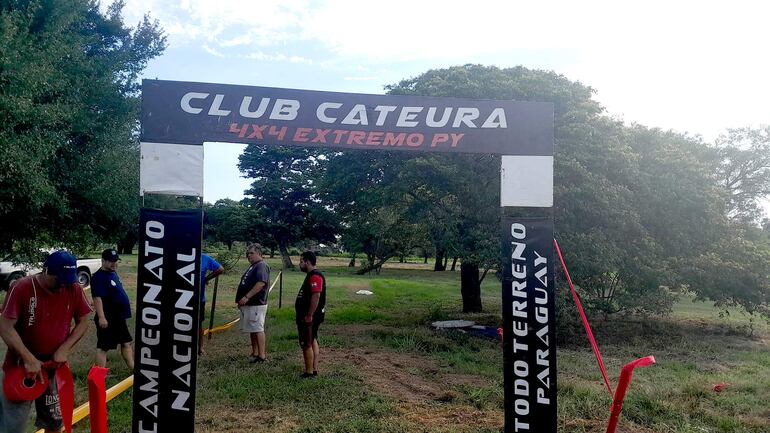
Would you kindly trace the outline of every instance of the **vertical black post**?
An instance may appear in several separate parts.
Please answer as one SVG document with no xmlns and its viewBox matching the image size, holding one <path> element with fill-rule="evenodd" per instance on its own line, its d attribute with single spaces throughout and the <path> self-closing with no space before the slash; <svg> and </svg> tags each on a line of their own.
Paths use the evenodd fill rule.
<svg viewBox="0 0 770 433">
<path fill-rule="evenodd" d="M 283 275 L 283 271 L 282 269 L 279 273 L 279 309 L 281 308 L 282 300 L 282 285 Z"/>
<path fill-rule="evenodd" d="M 211 331 L 213 327 L 214 317 L 216 302 L 218 287 L 218 283 L 219 277 L 218 274 L 215 278 L 214 288 L 212 298 L 212 302 L 210 315 L 208 339 L 210 340 L 212 337 L 212 333 Z"/>
<path fill-rule="evenodd" d="M 502 216 L 503 279 L 502 283 L 503 321 L 505 433 L 535 432 L 540 433 L 557 433 L 556 358 L 554 284 L 553 224 L 552 217 L 523 218 Z"/>
<path fill-rule="evenodd" d="M 180 211 L 145 209 L 140 211 L 140 223 L 136 318 L 136 359 L 133 398 L 132 432 L 137 433 L 152 431 L 176 431 L 193 432 L 195 424 L 196 377 L 199 328 L 202 209 Z"/>
</svg>

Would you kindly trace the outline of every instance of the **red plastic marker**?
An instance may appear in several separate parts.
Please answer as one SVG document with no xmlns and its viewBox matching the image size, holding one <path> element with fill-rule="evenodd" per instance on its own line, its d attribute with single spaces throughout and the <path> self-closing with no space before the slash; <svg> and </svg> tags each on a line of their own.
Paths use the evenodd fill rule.
<svg viewBox="0 0 770 433">
<path fill-rule="evenodd" d="M 628 387 L 631 381 L 634 369 L 638 367 L 645 367 L 655 364 L 655 360 L 654 356 L 650 356 L 638 359 L 624 366 L 622 369 L 618 384 L 613 401 L 611 409 L 611 413 L 606 432 L 609 433 L 615 433 L 623 403 Z"/>
<path fill-rule="evenodd" d="M 106 390 L 106 384 L 105 382 L 108 369 L 94 365 L 89 372 L 88 377 L 89 406 L 90 410 L 90 421 L 91 433 L 107 433 L 107 413 Z"/>
<path fill-rule="evenodd" d="M 72 421 L 74 405 L 74 382 L 68 363 L 59 364 L 55 374 L 60 400 L 60 406 L 65 429 L 67 433 L 72 433 Z"/>
<path fill-rule="evenodd" d="M 730 384 L 728 383 L 720 383 L 713 385 L 713 391 L 718 393 L 722 391 L 727 388 Z"/>
</svg>

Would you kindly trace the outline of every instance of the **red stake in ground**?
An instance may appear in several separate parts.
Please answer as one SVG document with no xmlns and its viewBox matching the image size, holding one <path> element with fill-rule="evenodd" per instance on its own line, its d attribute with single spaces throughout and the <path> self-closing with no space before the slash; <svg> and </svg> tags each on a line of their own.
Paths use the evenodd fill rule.
<svg viewBox="0 0 770 433">
<path fill-rule="evenodd" d="M 654 356 L 648 356 L 636 360 L 624 366 L 621 372 L 618 385 L 616 390 L 611 409 L 611 413 L 606 433 L 615 433 L 620 414 L 627 389 L 631 381 L 634 369 L 638 367 L 646 367 L 655 364 L 655 360 Z"/>
</svg>

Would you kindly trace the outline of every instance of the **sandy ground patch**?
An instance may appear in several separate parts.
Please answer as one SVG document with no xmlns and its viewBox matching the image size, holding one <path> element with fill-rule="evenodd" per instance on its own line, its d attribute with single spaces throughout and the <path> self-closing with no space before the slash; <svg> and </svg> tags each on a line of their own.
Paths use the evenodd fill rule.
<svg viewBox="0 0 770 433">
<path fill-rule="evenodd" d="M 235 408 L 222 405 L 206 411 L 199 411 L 196 416 L 196 431 L 202 433 L 241 433 L 245 431 L 249 431 L 249 426 L 269 427 L 272 433 L 284 433 L 294 431 L 298 426 L 297 422 L 273 411 L 269 410 L 256 411 L 250 410 L 239 410 Z"/>
<path fill-rule="evenodd" d="M 458 386 L 487 386 L 489 381 L 481 377 L 463 374 L 443 374 L 437 361 L 427 357 L 404 353 L 385 352 L 365 349 L 326 349 L 322 355 L 328 364 L 352 366 L 359 374 L 361 378 L 371 389 L 396 401 L 400 418 L 430 428 L 430 431 L 445 426 L 455 426 L 455 431 L 460 428 L 464 431 L 475 431 L 479 428 L 500 428 L 503 424 L 503 410 L 480 410 L 465 402 L 463 397 L 452 388 Z"/>
</svg>

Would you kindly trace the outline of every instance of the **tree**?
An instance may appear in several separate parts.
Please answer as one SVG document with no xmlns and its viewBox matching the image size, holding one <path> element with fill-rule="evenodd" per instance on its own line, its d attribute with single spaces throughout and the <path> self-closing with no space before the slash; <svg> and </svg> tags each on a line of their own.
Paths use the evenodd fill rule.
<svg viewBox="0 0 770 433">
<path fill-rule="evenodd" d="M 316 180 L 320 198 L 327 207 L 336 214 L 339 219 L 341 228 L 341 244 L 352 253 L 365 253 L 367 260 L 366 264 L 356 272 L 363 273 L 377 271 L 392 257 L 406 253 L 423 240 L 422 228 L 415 224 L 408 218 L 403 195 L 394 185 L 398 185 L 397 177 L 407 156 L 391 154 L 389 158 L 384 158 L 377 152 L 360 151 L 346 153 L 332 152 L 325 155 L 323 161 L 324 170 L 319 172 Z"/>
<path fill-rule="evenodd" d="M 55 1 L 51 0 L 25 1 L 0 1 L 0 102 L 0 200 L 0 250 L 66 245 L 78 250 L 98 242 L 115 241 L 136 224 L 138 204 L 138 144 L 136 138 L 139 103 L 137 78 L 149 60 L 161 54 L 165 47 L 165 39 L 159 26 L 147 17 L 135 28 L 126 27 L 121 19 L 122 1 L 114 2 L 105 13 L 100 12 L 97 2 L 82 0 Z"/>
<path fill-rule="evenodd" d="M 729 218 L 736 208 L 749 209 L 763 193 L 767 157 L 765 132 L 746 132 L 732 136 L 732 142 L 748 142 L 749 155 L 732 153 L 730 161 L 744 161 L 736 166 L 743 176 L 739 189 L 727 189 L 714 178 L 725 157 L 697 138 L 636 125 L 629 127 L 602 114 L 604 109 L 592 99 L 593 89 L 551 72 L 531 70 L 521 67 L 503 69 L 473 65 L 434 70 L 387 88 L 391 94 L 544 101 L 554 103 L 555 148 L 554 213 L 557 234 L 576 282 L 587 296 L 589 307 L 606 315 L 619 312 L 663 313 L 670 309 L 676 297 L 670 289 L 690 284 L 691 271 L 713 248 L 735 234 L 746 239 Z M 499 162 L 487 155 L 429 155 L 436 163 L 423 165 L 419 171 L 422 180 L 404 182 L 404 174 L 399 179 L 403 188 L 424 203 L 441 203 L 437 198 L 454 200 L 457 205 L 451 211 L 457 254 L 461 259 L 461 288 L 466 312 L 481 310 L 473 299 L 478 293 L 476 282 L 486 260 L 497 260 L 499 253 L 496 201 L 499 193 Z M 755 303 L 764 298 L 764 285 L 758 284 L 748 293 L 749 286 L 730 288 L 735 302 L 758 311 Z M 712 300 L 707 288 L 690 287 Z M 429 211 L 442 210 L 437 204 Z"/>
<path fill-rule="evenodd" d="M 451 253 L 461 259 L 461 292 L 463 296 L 464 311 L 481 311 L 480 284 L 489 269 L 498 265 L 500 253 L 499 246 L 499 158 L 488 155 L 430 155 L 436 162 L 433 166 L 450 175 L 442 177 L 450 182 L 426 182 L 427 189 L 433 191 L 422 199 L 429 203 L 429 196 L 453 196 L 457 205 L 452 217 L 452 235 L 457 237 L 451 242 L 458 250 Z M 472 98 L 479 99 L 509 99 L 547 101 L 555 103 L 556 122 L 564 125 L 564 135 L 575 133 L 570 126 L 593 118 L 601 112 L 601 107 L 591 99 L 592 89 L 551 72 L 535 71 L 520 67 L 503 69 L 478 65 L 467 65 L 429 71 L 415 78 L 409 79 L 387 87 L 389 94 Z M 430 174 L 441 174 L 435 170 Z M 445 190 L 436 189 L 438 185 Z"/>
<path fill-rule="evenodd" d="M 251 144 L 247 147 L 239 158 L 239 169 L 249 178 L 254 180 L 243 203 L 255 210 L 255 232 L 262 233 L 276 243 L 281 254 L 284 268 L 294 268 L 288 251 L 289 246 L 303 240 L 314 240 L 318 242 L 334 242 L 338 227 L 335 215 L 322 205 L 314 194 L 313 171 L 319 169 L 317 151 L 309 149 L 267 146 Z"/>
<path fill-rule="evenodd" d="M 728 213 L 733 219 L 750 222 L 758 222 L 762 215 L 762 210 L 759 200 L 770 197 L 770 125 L 763 128 L 748 128 L 732 129 L 725 135 L 720 136 L 716 143 L 718 152 L 721 159 L 718 172 L 719 179 L 725 189 L 729 192 Z"/>
<path fill-rule="evenodd" d="M 245 241 L 249 238 L 249 234 L 253 232 L 253 225 L 257 215 L 241 203 L 230 199 L 220 199 L 213 205 L 205 206 L 206 215 L 204 231 L 211 241 L 224 243 L 227 246 L 228 250 L 232 249 L 233 243 L 237 241 Z"/>
<path fill-rule="evenodd" d="M 384 206 L 373 209 L 367 214 L 358 214 L 353 218 L 346 218 L 349 226 L 342 231 L 342 237 L 344 244 L 352 247 L 354 251 L 363 252 L 368 260 L 356 273 L 363 274 L 373 271 L 378 273 L 383 265 L 391 258 L 407 254 L 419 241 L 421 234 L 421 227 L 404 220 L 405 213 L 396 206 Z"/>
<path fill-rule="evenodd" d="M 689 284 L 699 299 L 713 300 L 717 307 L 739 306 L 751 314 L 758 313 L 770 318 L 770 242 L 753 242 L 738 235 L 730 239 L 726 238 L 709 250 L 687 261 L 682 268 L 683 277 Z"/>
<path fill-rule="evenodd" d="M 558 177 L 557 214 L 557 230 L 572 275 L 584 291 L 588 306 L 606 316 L 619 312 L 662 313 L 669 311 L 675 300 L 675 293 L 668 289 L 682 284 L 676 264 L 679 260 L 699 254 L 724 231 L 726 222 L 723 211 L 721 191 L 711 178 L 716 160 L 706 145 L 699 141 L 673 132 L 665 132 L 640 126 L 625 127 L 608 119 L 598 119 L 588 125 L 591 139 L 579 141 L 580 147 L 568 148 L 569 160 L 557 159 Z"/>
</svg>

